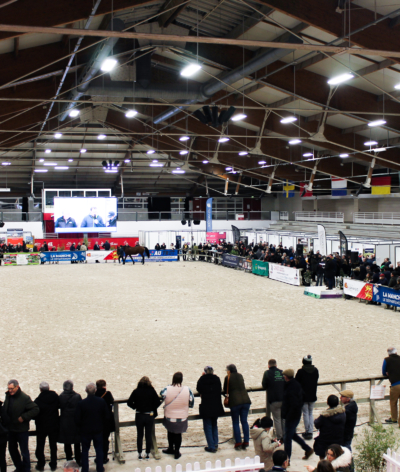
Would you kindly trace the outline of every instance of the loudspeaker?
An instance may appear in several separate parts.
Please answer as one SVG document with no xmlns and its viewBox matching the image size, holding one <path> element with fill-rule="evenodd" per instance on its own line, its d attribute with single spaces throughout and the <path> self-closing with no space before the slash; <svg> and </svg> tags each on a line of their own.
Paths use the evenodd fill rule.
<svg viewBox="0 0 400 472">
<path fill-rule="evenodd" d="M 196 225 L 200 225 L 201 221 L 199 220 L 193 220 L 193 224 Z"/>
<path fill-rule="evenodd" d="M 23 197 L 22 200 L 22 221 L 27 221 L 27 215 L 29 211 L 29 204 L 28 197 Z"/>
<path fill-rule="evenodd" d="M 5 224 L 2 220 L 0 223 L 0 228 L 4 227 Z"/>
<path fill-rule="evenodd" d="M 349 248 L 346 252 L 346 256 L 350 259 L 351 259 L 351 252 L 352 252 Z"/>
<path fill-rule="evenodd" d="M 296 249 L 296 254 L 299 256 L 303 255 L 303 244 L 297 244 Z"/>
<path fill-rule="evenodd" d="M 186 225 L 186 220 L 182 220 L 181 223 L 182 225 Z"/>
<path fill-rule="evenodd" d="M 351 262 L 353 263 L 357 263 L 358 261 L 358 252 L 351 251 Z"/>
</svg>

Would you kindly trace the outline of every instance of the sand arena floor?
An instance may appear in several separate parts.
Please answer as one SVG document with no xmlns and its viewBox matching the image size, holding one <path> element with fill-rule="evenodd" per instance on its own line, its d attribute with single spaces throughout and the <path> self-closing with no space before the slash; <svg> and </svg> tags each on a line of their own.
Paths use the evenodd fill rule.
<svg viewBox="0 0 400 472">
<path fill-rule="evenodd" d="M 39 381 L 46 380 L 54 390 L 61 393 L 63 380 L 74 379 L 75 390 L 84 395 L 85 384 L 104 377 L 115 398 L 127 398 L 143 374 L 149 376 L 157 391 L 169 384 L 175 371 L 183 371 L 185 384 L 194 389 L 205 365 L 211 365 L 223 380 L 226 364 L 235 363 L 242 374 L 248 387 L 259 386 L 269 358 L 277 358 L 279 367 L 298 369 L 305 354 L 311 353 L 322 380 L 350 378 L 378 375 L 388 346 L 399 344 L 400 314 L 355 301 L 331 300 L 317 300 L 303 295 L 303 289 L 249 274 L 201 262 L 134 264 L 66 264 L 25 267 L 1 267 L 2 293 L 0 362 L 0 381 L 5 389 L 9 378 L 18 378 L 23 390 L 34 398 L 39 394 Z M 205 445 L 201 422 L 192 422 L 183 444 Z M 127 450 L 135 448 L 135 431 L 129 428 L 123 430 L 122 439 Z M 230 439 L 230 419 L 222 419 L 220 429 L 221 440 Z M 262 407 L 265 403 L 265 393 L 252 394 L 253 407 Z M 120 419 L 134 419 L 134 412 L 122 405 Z M 335 391 L 330 386 L 319 389 L 319 402 Z M 358 384 L 353 387 L 358 397 L 367 395 L 367 387 Z M 164 428 L 158 425 L 161 444 L 165 443 Z M 387 415 L 389 406 L 385 403 L 379 407 Z M 197 398 L 194 413 L 199 411 Z"/>
</svg>

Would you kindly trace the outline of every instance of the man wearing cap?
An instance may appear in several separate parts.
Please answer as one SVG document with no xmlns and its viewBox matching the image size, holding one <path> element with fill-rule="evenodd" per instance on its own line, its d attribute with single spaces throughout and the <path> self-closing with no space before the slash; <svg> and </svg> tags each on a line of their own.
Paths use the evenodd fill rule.
<svg viewBox="0 0 400 472">
<path fill-rule="evenodd" d="M 275 359 L 270 359 L 268 362 L 268 369 L 264 373 L 262 381 L 262 386 L 267 392 L 267 399 L 273 418 L 276 437 L 281 440 L 283 439 L 283 430 L 284 426 L 282 421 L 281 414 L 282 403 L 284 387 L 285 383 L 282 370 L 277 368 L 277 363 Z"/>
<path fill-rule="evenodd" d="M 313 454 L 314 450 L 309 446 L 305 442 L 301 437 L 297 435 L 296 430 L 301 418 L 303 402 L 303 392 L 301 386 L 298 381 L 294 379 L 294 369 L 287 369 L 283 371 L 283 375 L 285 382 L 282 406 L 282 417 L 285 421 L 284 449 L 290 460 L 292 449 L 292 440 L 298 443 L 305 453 L 303 460 L 306 460 Z"/>
<path fill-rule="evenodd" d="M 382 375 L 389 378 L 391 384 L 390 391 L 390 400 L 391 418 L 386 420 L 385 419 L 386 423 L 398 423 L 398 401 L 400 397 L 400 357 L 397 353 L 397 349 L 394 347 L 389 347 L 387 350 L 389 356 L 385 358 L 382 367 Z"/>
<path fill-rule="evenodd" d="M 342 403 L 345 407 L 346 419 L 345 425 L 344 434 L 343 446 L 348 448 L 351 452 L 351 445 L 357 420 L 358 406 L 354 399 L 354 395 L 353 391 L 349 390 L 344 390 L 340 392 L 340 399 Z"/>
<path fill-rule="evenodd" d="M 312 363 L 312 355 L 308 355 L 303 358 L 303 367 L 297 371 L 295 379 L 299 382 L 304 393 L 304 403 L 302 408 L 305 431 L 302 435 L 304 439 L 309 440 L 313 439 L 314 422 L 313 413 L 314 406 L 317 399 L 317 387 L 319 376 L 318 370 Z"/>
<path fill-rule="evenodd" d="M 117 220 L 117 216 L 116 216 L 115 212 L 111 211 L 108 214 L 107 223 L 106 227 L 115 227 L 116 225 Z"/>
</svg>

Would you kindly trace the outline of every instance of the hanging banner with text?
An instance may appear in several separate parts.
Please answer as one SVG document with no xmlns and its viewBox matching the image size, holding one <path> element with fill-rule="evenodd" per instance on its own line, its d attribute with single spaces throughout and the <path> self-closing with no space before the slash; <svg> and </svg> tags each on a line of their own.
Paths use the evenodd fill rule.
<svg viewBox="0 0 400 472">
<path fill-rule="evenodd" d="M 319 249 L 320 253 L 322 256 L 326 256 L 327 254 L 326 233 L 325 228 L 323 225 L 318 224 L 317 226 L 318 230 L 319 245 Z"/>
<path fill-rule="evenodd" d="M 365 283 L 361 281 L 345 278 L 343 281 L 343 288 L 344 294 L 357 298 L 363 299 L 368 301 L 372 300 L 373 294 L 373 289 L 372 291 L 373 285 L 371 284 Z"/>
<path fill-rule="evenodd" d="M 373 286 L 373 301 L 388 305 L 394 306 L 396 307 L 400 307 L 400 291 L 389 288 L 385 286 Z"/>
<path fill-rule="evenodd" d="M 269 274 L 269 264 L 270 263 L 257 260 L 253 260 L 252 263 L 252 273 L 257 274 L 255 275 L 268 276 Z"/>
<path fill-rule="evenodd" d="M 275 280 L 293 285 L 300 286 L 300 270 L 290 267 L 284 266 L 277 264 L 269 263 L 269 279 Z"/>
<path fill-rule="evenodd" d="M 38 265 L 40 262 L 40 253 L 6 253 L 3 257 L 3 263 L 5 266 L 26 265 Z"/>
<path fill-rule="evenodd" d="M 206 202 L 206 229 L 207 233 L 210 232 L 212 232 L 212 210 L 213 198 L 208 198 Z"/>
</svg>

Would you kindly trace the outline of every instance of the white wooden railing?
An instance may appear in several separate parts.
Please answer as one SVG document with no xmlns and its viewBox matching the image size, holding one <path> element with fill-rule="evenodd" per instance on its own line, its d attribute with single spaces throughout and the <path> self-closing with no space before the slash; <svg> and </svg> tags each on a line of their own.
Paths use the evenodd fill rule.
<svg viewBox="0 0 400 472">
<path fill-rule="evenodd" d="M 248 457 L 244 459 L 236 458 L 233 465 L 231 459 L 226 459 L 223 466 L 220 460 L 215 461 L 215 465 L 213 468 L 211 461 L 207 461 L 204 469 L 202 469 L 199 462 L 193 463 L 195 464 L 187 463 L 184 469 L 181 464 L 177 464 L 175 468 L 175 472 L 182 472 L 182 470 L 189 472 L 197 471 L 202 472 L 245 472 L 257 471 L 265 465 L 261 464 L 259 456 L 255 456 L 253 459 Z M 173 468 L 170 464 L 165 467 L 165 472 L 173 472 Z M 163 468 L 160 466 L 156 466 L 153 472 L 163 472 Z M 146 467 L 144 472 L 152 472 L 152 467 Z M 141 472 L 141 468 L 136 468 L 134 472 Z"/>
<path fill-rule="evenodd" d="M 340 212 L 299 212 L 295 212 L 295 221 L 319 222 L 323 222 L 342 223 L 344 222 L 344 213 Z"/>
<path fill-rule="evenodd" d="M 399 472 L 400 470 L 400 455 L 395 452 L 388 449 L 386 454 L 383 455 L 383 457 L 386 461 L 386 468 L 387 472 Z"/>
<path fill-rule="evenodd" d="M 279 214 L 279 219 L 283 221 L 288 221 L 289 219 L 289 212 L 287 211 L 280 211 Z"/>
<path fill-rule="evenodd" d="M 359 212 L 357 213 L 353 213 L 353 223 L 362 224 L 372 224 L 393 225 L 400 225 L 400 213 L 380 212 Z"/>
</svg>

